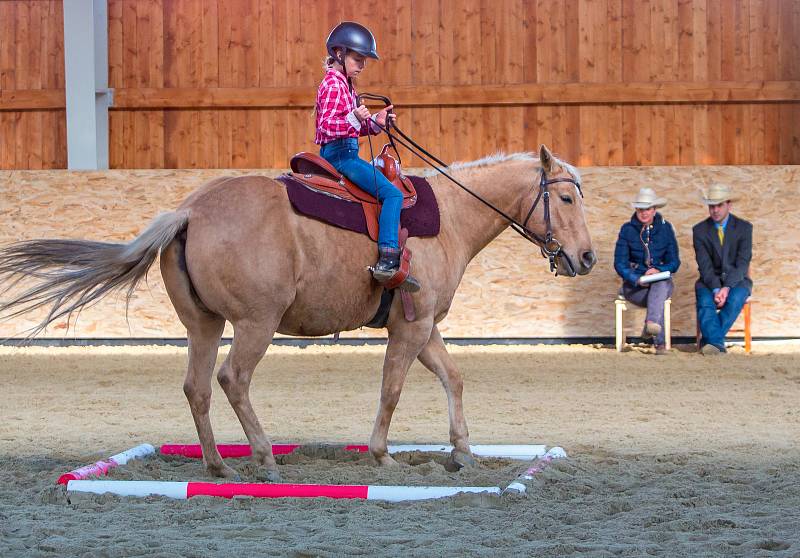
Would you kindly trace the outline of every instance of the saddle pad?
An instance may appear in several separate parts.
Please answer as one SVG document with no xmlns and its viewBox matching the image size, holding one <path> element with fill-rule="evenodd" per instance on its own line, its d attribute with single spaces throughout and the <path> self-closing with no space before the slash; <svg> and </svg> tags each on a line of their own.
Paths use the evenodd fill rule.
<svg viewBox="0 0 800 558">
<path fill-rule="evenodd" d="M 330 195 L 312 190 L 289 176 L 284 175 L 276 178 L 285 185 L 290 202 L 295 210 L 299 213 L 342 228 L 364 234 L 368 234 L 364 211 L 360 203 L 336 198 Z M 436 236 L 439 232 L 440 220 L 438 204 L 432 189 L 427 180 L 417 176 L 409 176 L 417 192 L 417 203 L 412 207 L 402 210 L 400 224 L 409 231 L 409 236 L 416 237 Z"/>
</svg>

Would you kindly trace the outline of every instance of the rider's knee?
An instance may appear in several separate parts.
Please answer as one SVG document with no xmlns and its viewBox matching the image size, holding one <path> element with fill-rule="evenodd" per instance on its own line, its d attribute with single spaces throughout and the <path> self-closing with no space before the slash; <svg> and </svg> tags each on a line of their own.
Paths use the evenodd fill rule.
<svg viewBox="0 0 800 558">
<path fill-rule="evenodd" d="M 389 201 L 402 201 L 404 195 L 393 185 L 390 187 L 386 187 L 383 192 L 383 196 L 384 200 Z"/>
</svg>

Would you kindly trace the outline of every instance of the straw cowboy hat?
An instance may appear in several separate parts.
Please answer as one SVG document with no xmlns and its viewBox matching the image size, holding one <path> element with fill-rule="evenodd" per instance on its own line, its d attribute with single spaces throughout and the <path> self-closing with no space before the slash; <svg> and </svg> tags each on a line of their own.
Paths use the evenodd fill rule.
<svg viewBox="0 0 800 558">
<path fill-rule="evenodd" d="M 640 189 L 635 199 L 630 203 L 634 209 L 645 209 L 653 207 L 658 208 L 665 206 L 667 202 L 666 199 L 657 197 L 656 192 L 651 188 L 645 187 Z"/>
<path fill-rule="evenodd" d="M 708 190 L 703 195 L 702 201 L 706 205 L 714 205 L 735 199 L 735 197 L 729 185 L 717 183 L 710 186 Z"/>
</svg>

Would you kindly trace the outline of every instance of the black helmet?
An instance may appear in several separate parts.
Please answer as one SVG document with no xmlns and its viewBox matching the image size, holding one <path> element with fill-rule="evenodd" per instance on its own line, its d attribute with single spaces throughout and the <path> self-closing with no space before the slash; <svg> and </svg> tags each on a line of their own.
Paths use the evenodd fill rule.
<svg viewBox="0 0 800 558">
<path fill-rule="evenodd" d="M 336 59 L 334 48 L 338 47 L 354 51 L 364 56 L 375 59 L 379 59 L 377 52 L 375 39 L 372 33 L 364 26 L 354 22 L 342 22 L 332 30 L 326 42 L 326 47 L 329 54 Z"/>
</svg>

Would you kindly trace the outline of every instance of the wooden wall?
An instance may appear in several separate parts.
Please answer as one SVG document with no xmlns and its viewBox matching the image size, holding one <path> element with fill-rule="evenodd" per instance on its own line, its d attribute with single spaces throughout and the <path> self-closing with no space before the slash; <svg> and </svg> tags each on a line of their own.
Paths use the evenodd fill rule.
<svg viewBox="0 0 800 558">
<path fill-rule="evenodd" d="M 362 20 L 373 28 L 383 60 L 369 65 L 359 89 L 387 93 L 397 102 L 401 127 L 447 160 L 476 158 L 496 150 L 531 150 L 542 142 L 578 165 L 800 164 L 800 2 L 792 0 L 328 0 L 109 0 L 109 50 L 110 86 L 116 89 L 115 108 L 111 113 L 111 165 L 116 168 L 286 168 L 288 154 L 313 147 L 312 102 L 321 71 L 325 37 L 332 26 L 344 19 Z M 0 168 L 51 168 L 64 166 L 63 75 L 60 2 L 45 0 L 0 1 L 0 37 L 15 37 L 0 43 Z"/>
<path fill-rule="evenodd" d="M 0 1 L 0 169 L 38 169 L 65 168 L 67 164 L 66 149 L 66 118 L 64 108 L 64 92 L 63 23 L 62 2 L 58 0 Z"/>
<path fill-rule="evenodd" d="M 800 206 L 800 166 L 650 167 L 595 167 L 582 169 L 587 217 L 599 262 L 590 275 L 576 278 L 553 278 L 536 248 L 509 231 L 499 236 L 471 263 L 455 297 L 452 310 L 443 323 L 442 333 L 451 337 L 537 337 L 614 336 L 614 298 L 620 282 L 613 269 L 613 247 L 621 224 L 632 217 L 629 202 L 643 185 L 653 186 L 670 203 L 661 211 L 674 226 L 679 240 L 682 265 L 676 276 L 673 312 L 673 336 L 694 334 L 694 284 L 697 274 L 691 242 L 691 226 L 708 215 L 698 196 L 701 189 L 718 180 L 732 185 L 742 198 L 734 203 L 734 212 L 754 223 L 754 254 L 752 273 L 755 282 L 752 332 L 757 336 L 800 336 L 800 283 L 796 277 L 800 264 L 800 223 L 795 217 Z M 204 180 L 241 171 L 179 170 L 114 170 L 103 172 L 35 171 L 0 172 L 0 247 L 14 240 L 47 237 L 88 238 L 97 240 L 126 241 L 136 236 L 157 213 L 174 208 Z M 70 336 L 140 338 L 182 337 L 186 334 L 166 296 L 157 266 L 133 299 L 127 324 L 122 297 L 108 299 L 81 313 Z M 41 313 L 0 323 L 0 339 L 11 336 L 35 324 Z M 641 310 L 627 321 L 630 335 L 639 335 L 643 316 Z M 66 325 L 63 321 L 48 329 L 47 337 L 64 337 Z M 345 336 L 385 336 L 382 330 L 360 329 Z"/>
</svg>

